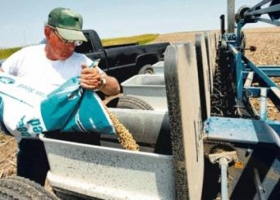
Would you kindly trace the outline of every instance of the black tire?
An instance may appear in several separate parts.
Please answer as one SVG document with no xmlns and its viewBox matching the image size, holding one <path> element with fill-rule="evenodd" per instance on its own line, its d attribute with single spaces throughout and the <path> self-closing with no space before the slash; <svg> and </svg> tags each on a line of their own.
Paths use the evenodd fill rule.
<svg viewBox="0 0 280 200">
<path fill-rule="evenodd" d="M 24 197 L 20 194 L 14 191 L 12 190 L 14 189 L 5 188 L 7 187 L 1 187 L 0 185 L 0 199 L 10 200 L 19 199 L 26 199 L 28 198 Z"/>
<path fill-rule="evenodd" d="M 153 68 L 151 64 L 147 64 L 145 65 L 139 70 L 138 74 L 154 74 L 154 72 Z"/>
<path fill-rule="evenodd" d="M 0 199 L 18 199 L 22 200 L 26 199 L 39 200 L 58 200 L 58 198 L 56 197 L 45 189 L 45 188 L 38 184 L 32 181 L 31 180 L 16 176 L 13 176 L 1 179 L 0 180 Z"/>
<path fill-rule="evenodd" d="M 132 109 L 147 110 L 154 110 L 152 106 L 141 99 L 131 96 L 120 96 L 118 97 L 113 99 L 109 101 L 106 105 L 107 107 L 120 108 Z"/>
</svg>

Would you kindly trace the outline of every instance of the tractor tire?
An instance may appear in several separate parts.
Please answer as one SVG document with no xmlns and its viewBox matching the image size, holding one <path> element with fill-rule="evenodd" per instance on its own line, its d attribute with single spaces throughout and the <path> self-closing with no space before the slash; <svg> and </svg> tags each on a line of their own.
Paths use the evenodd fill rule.
<svg viewBox="0 0 280 200">
<path fill-rule="evenodd" d="M 145 65 L 139 70 L 138 74 L 154 74 L 154 72 L 153 68 L 151 64 L 147 64 Z"/>
<path fill-rule="evenodd" d="M 141 99 L 131 96 L 120 96 L 118 97 L 113 99 L 109 101 L 106 105 L 108 107 L 120 108 L 131 109 L 148 110 L 154 110 L 152 106 Z"/>
<path fill-rule="evenodd" d="M 1 179 L 0 180 L 0 199 L 16 199 L 23 200 L 27 199 L 38 200 L 58 200 L 58 198 L 43 187 L 40 185 L 32 181 L 31 180 L 16 176 L 10 176 L 12 177 L 8 177 Z"/>
</svg>

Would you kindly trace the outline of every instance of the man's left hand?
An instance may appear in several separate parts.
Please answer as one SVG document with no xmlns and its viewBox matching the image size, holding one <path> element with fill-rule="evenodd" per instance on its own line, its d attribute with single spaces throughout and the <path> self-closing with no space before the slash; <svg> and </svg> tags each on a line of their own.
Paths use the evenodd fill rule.
<svg viewBox="0 0 280 200">
<path fill-rule="evenodd" d="M 80 83 L 83 88 L 88 89 L 94 90 L 98 89 L 101 85 L 102 84 L 101 80 L 102 76 L 97 67 L 89 68 L 85 65 L 82 65 L 82 69 L 80 77 Z"/>
</svg>

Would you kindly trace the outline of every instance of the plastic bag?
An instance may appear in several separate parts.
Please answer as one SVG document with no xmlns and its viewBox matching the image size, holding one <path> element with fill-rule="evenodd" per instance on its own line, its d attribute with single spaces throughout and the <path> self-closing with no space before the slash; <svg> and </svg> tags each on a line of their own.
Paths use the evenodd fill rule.
<svg viewBox="0 0 280 200">
<path fill-rule="evenodd" d="M 17 77 L 2 73 L 0 75 L 0 125 L 3 132 L 15 136 L 34 137 L 43 132 L 58 130 L 68 132 L 86 132 L 97 131 L 108 134 L 115 134 L 115 129 L 108 115 L 103 106 L 102 102 L 96 93 L 92 91 L 83 89 L 80 86 L 78 77 L 71 78 L 58 88 L 49 94 L 45 94 L 41 91 L 29 85 Z"/>
</svg>

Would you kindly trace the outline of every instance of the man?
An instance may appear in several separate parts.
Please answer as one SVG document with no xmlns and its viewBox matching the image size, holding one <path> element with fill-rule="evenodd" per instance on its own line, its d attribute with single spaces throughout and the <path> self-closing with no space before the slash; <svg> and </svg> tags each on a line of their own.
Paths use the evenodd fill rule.
<svg viewBox="0 0 280 200">
<path fill-rule="evenodd" d="M 44 28 L 44 32 L 46 40 L 46 44 L 37 45 L 24 48 L 10 56 L 2 65 L 2 71 L 9 74 L 14 75 L 33 83 L 39 87 L 44 88 L 45 93 L 49 93 L 58 87 L 71 77 L 80 76 L 80 84 L 83 88 L 91 90 L 100 91 L 106 95 L 117 95 L 120 91 L 120 87 L 118 81 L 114 78 L 107 75 L 98 66 L 88 67 L 94 62 L 84 55 L 80 54 L 74 52 L 76 46 L 87 40 L 82 31 L 82 26 L 83 20 L 80 14 L 70 9 L 64 8 L 55 8 L 50 13 L 48 17 L 48 21 Z M 47 172 L 49 167 L 43 143 L 38 139 L 19 138 L 19 151 L 17 157 L 17 174 L 30 179 L 42 185 L 44 185 Z M 93 140 L 97 138 L 93 133 L 80 140 L 81 142 L 94 143 L 99 143 Z M 67 140 L 79 139 L 79 136 L 84 137 L 83 135 L 74 135 L 69 133 L 63 133 L 62 139 L 65 136 Z M 53 133 L 59 138 L 62 134 Z"/>
</svg>

